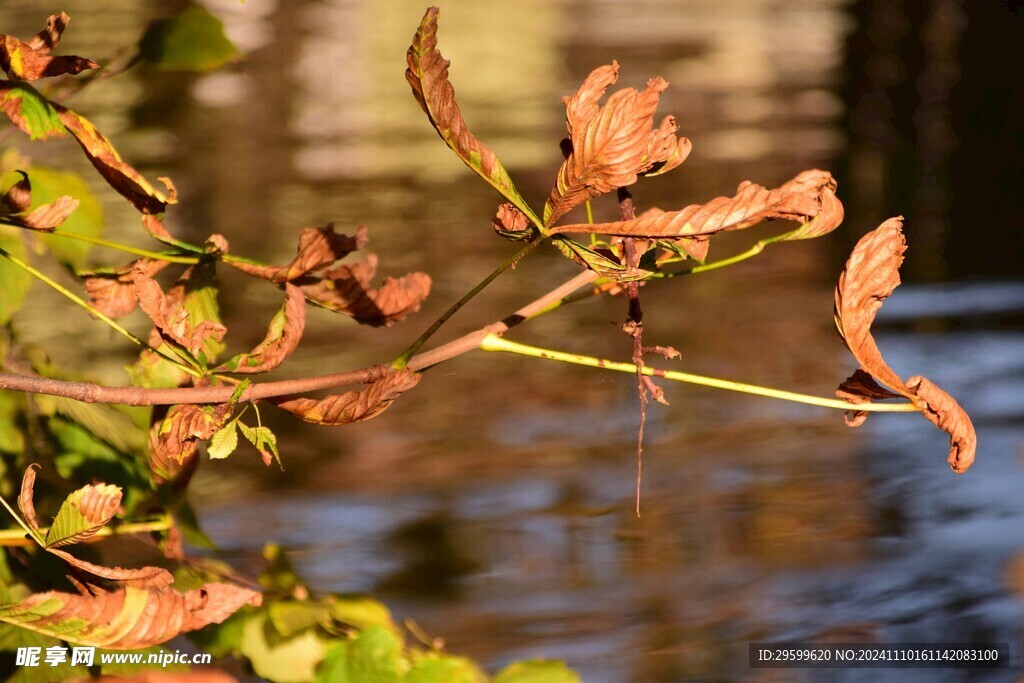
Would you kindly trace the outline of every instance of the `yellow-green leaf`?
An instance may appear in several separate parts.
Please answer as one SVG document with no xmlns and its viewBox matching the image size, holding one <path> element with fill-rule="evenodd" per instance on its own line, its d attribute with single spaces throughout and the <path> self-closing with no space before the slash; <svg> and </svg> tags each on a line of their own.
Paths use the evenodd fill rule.
<svg viewBox="0 0 1024 683">
<path fill-rule="evenodd" d="M 237 49 L 225 35 L 222 22 L 205 9 L 198 6 L 190 6 L 171 17 L 154 22 L 140 39 L 139 48 L 142 59 L 163 70 L 191 71 L 200 72 L 214 70 L 236 59 L 238 55 Z"/>
<path fill-rule="evenodd" d="M 122 498 L 122 492 L 119 487 L 106 484 L 85 486 L 70 494 L 61 505 L 45 538 L 46 548 L 52 548 L 81 542 L 91 537 L 110 521 L 117 512 Z"/>
<path fill-rule="evenodd" d="M 66 134 L 65 128 L 54 105 L 31 86 L 25 83 L 16 83 L 9 81 L 0 81 L 0 108 L 14 124 L 34 140 L 60 137 Z"/>
<path fill-rule="evenodd" d="M 208 455 L 212 459 L 220 459 L 227 458 L 237 448 L 238 442 L 238 438 L 236 426 L 238 422 L 232 421 L 214 434 L 211 438 L 207 448 Z"/>
</svg>

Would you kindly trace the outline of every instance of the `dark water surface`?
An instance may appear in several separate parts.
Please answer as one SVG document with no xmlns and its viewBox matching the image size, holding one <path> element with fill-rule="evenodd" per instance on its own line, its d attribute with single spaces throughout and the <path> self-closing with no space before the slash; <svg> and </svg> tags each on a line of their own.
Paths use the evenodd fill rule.
<svg viewBox="0 0 1024 683">
<path fill-rule="evenodd" d="M 674 113 L 695 147 L 684 167 L 635 187 L 637 206 L 674 208 L 731 192 L 744 178 L 772 186 L 809 167 L 835 168 L 851 219 L 842 231 L 818 243 L 783 244 L 740 266 L 643 288 L 648 341 L 677 347 L 683 356 L 665 367 L 827 396 L 855 365 L 833 332 L 832 292 L 847 246 L 893 211 L 919 217 L 930 233 L 909 228 L 908 281 L 883 308 L 876 336 L 888 361 L 902 375 L 924 374 L 957 396 L 973 417 L 981 442 L 976 465 L 962 477 L 949 473 L 946 436 L 916 415 L 876 415 L 853 431 L 832 411 L 680 385 L 665 386 L 671 406 L 648 409 L 641 519 L 634 514 L 637 413 L 634 378 L 533 360 L 474 352 L 429 371 L 419 387 L 377 420 L 339 429 L 304 427 L 271 416 L 283 446 L 286 472 L 263 468 L 253 453 L 203 465 L 192 495 L 207 531 L 242 571 L 258 572 L 263 543 L 280 541 L 315 588 L 371 592 L 449 646 L 492 667 L 523 657 L 565 658 L 588 682 L 714 680 L 1010 681 L 1019 675 L 1024 601 L 1024 286 L 999 245 L 1020 223 L 995 225 L 951 224 L 916 193 L 902 206 L 863 123 L 850 124 L 857 99 L 850 73 L 885 73 L 887 58 L 899 83 L 919 80 L 978 30 L 958 3 L 938 3 L 920 43 L 932 61 L 916 63 L 899 50 L 856 55 L 846 49 L 889 15 L 830 0 L 778 2 L 533 2 L 443 2 L 440 39 L 464 113 L 475 133 L 495 149 L 532 203 L 541 204 L 560 160 L 557 143 L 564 133 L 560 101 L 593 67 L 617 58 L 623 85 L 638 86 L 657 73 L 671 81 L 659 112 Z M 195 78 L 138 73 L 84 90 L 74 102 L 149 175 L 172 175 L 183 195 L 169 220 L 187 239 L 222 232 L 235 252 L 281 263 L 291 257 L 299 228 L 334 221 L 342 232 L 366 223 L 385 275 L 424 269 L 435 281 L 424 312 L 389 330 L 368 330 L 322 311 L 312 311 L 303 344 L 281 376 L 338 371 L 392 358 L 438 314 L 516 249 L 490 234 L 496 196 L 465 169 L 430 129 L 403 82 L 404 52 L 424 8 L 413 2 L 209 2 L 250 58 L 222 72 Z M 1011 643 L 1012 671 L 777 672 L 747 669 L 747 642 L 770 640 Z M 594 299 L 529 323 L 509 336 L 525 342 L 618 359 L 629 356 L 622 299 Z M 506 274 L 445 328 L 444 340 L 502 317 L 573 275 L 574 266 L 545 250 Z M 96 57 L 132 40 L 161 3 L 68 1 L 67 50 Z M 82 319 L 48 314 L 62 304 L 37 290 L 43 313 L 18 319 L 21 336 L 52 346 L 71 333 L 84 340 L 66 359 L 116 383 L 125 381 L 109 338 Z M 258 341 L 278 302 L 259 284 L 225 274 L 225 318 L 238 349 Z M 938 132 L 903 141 L 931 160 L 918 168 L 957 170 L 955 148 L 972 148 L 972 130 L 957 130 L 955 146 Z M 31 35 L 51 9 L 38 2 L 7 1 L 0 9 L 4 29 Z M 915 121 L 956 121 L 957 90 L 939 78 Z M 100 187 L 113 236 L 145 245 L 132 213 Z M 19 147 L 41 162 L 77 163 L 77 151 L 54 144 Z M 711 258 L 737 253 L 776 226 L 716 240 Z M 986 236 L 988 250 L 963 251 L 952 268 L 948 247 L 966 231 Z M 949 203 L 969 190 L 949 185 L 945 170 L 937 182 Z M 613 202 L 596 203 L 598 217 L 615 215 Z M 98 263 L 114 263 L 117 255 L 93 252 Z"/>
</svg>

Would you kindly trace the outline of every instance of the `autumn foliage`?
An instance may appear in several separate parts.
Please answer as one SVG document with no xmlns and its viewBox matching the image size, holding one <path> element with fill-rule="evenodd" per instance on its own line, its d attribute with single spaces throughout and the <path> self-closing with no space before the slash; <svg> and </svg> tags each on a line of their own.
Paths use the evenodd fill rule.
<svg viewBox="0 0 1024 683">
<path fill-rule="evenodd" d="M 119 486 L 96 482 L 66 496 L 47 530 L 40 526 L 35 510 L 36 465 L 25 466 L 20 496 L 21 522 L 36 551 L 63 561 L 73 592 L 51 590 L 7 597 L 0 607 L 0 622 L 63 641 L 119 649 L 143 648 L 223 621 L 239 610 L 256 610 L 262 594 L 225 573 L 194 588 L 178 590 L 173 574 L 158 566 L 129 569 L 92 563 L 65 549 L 118 533 L 118 525 L 159 515 L 169 523 L 148 527 L 169 561 L 180 562 L 188 553 L 182 539 L 183 492 L 202 455 L 224 459 L 238 448 L 240 431 L 268 465 L 281 458 L 276 437 L 260 420 L 257 405 L 269 403 L 303 421 L 320 425 L 344 425 L 375 418 L 421 381 L 424 368 L 478 346 L 481 334 L 455 341 L 429 356 L 416 353 L 444 318 L 394 362 L 345 374 L 278 383 L 253 380 L 280 367 L 302 342 L 308 304 L 324 308 L 368 326 L 391 326 L 416 313 L 430 292 L 431 278 L 423 272 L 392 276 L 377 284 L 378 256 L 363 252 L 370 239 L 363 225 L 337 231 L 332 224 L 298 230 L 294 257 L 285 264 L 262 264 L 233 252 L 227 239 L 215 234 L 199 246 L 171 235 L 163 217 L 179 199 L 169 178 L 153 184 L 124 160 L 112 144 L 85 116 L 51 100 L 28 82 L 96 70 L 99 64 L 83 57 L 52 55 L 70 19 L 64 14 L 51 16 L 44 31 L 26 41 L 5 34 L 0 49 L 0 64 L 8 78 L 0 83 L 0 107 L 11 123 L 34 140 L 73 138 L 108 185 L 137 209 L 142 227 L 165 251 L 103 268 L 77 271 L 79 304 L 142 347 L 129 371 L 132 387 L 105 389 L 112 403 L 160 406 L 150 414 L 139 478 L 144 481 L 127 510 Z M 563 98 L 566 114 L 565 156 L 541 211 L 534 212 L 495 153 L 472 134 L 455 99 L 448 63 L 438 49 L 438 9 L 429 8 L 408 49 L 406 76 L 414 97 L 436 132 L 464 163 L 502 196 L 491 224 L 498 236 L 533 247 L 547 242 L 581 268 L 573 282 L 629 299 L 624 331 L 630 336 L 642 408 L 648 396 L 665 401 L 664 390 L 641 372 L 647 355 L 678 356 L 673 350 L 644 342 L 639 283 L 706 269 L 714 236 L 771 220 L 793 224 L 762 244 L 823 237 L 844 219 L 836 181 L 827 170 L 805 170 L 774 189 L 744 180 L 733 195 L 674 209 L 647 208 L 637 213 L 626 188 L 648 177 L 678 169 L 693 149 L 673 116 L 656 117 L 660 96 L 670 84 L 656 76 L 641 90 L 626 87 L 608 93 L 618 80 L 618 62 L 596 67 L 575 92 Z M 870 331 L 876 313 L 900 282 L 898 272 L 906 246 L 899 218 L 891 218 L 863 237 L 854 249 L 835 289 L 835 319 L 840 335 L 860 367 L 836 391 L 849 405 L 848 424 L 861 425 L 868 414 L 856 406 L 903 398 L 951 437 L 949 464 L 962 474 L 975 460 L 976 436 L 969 417 L 950 395 L 923 376 L 904 380 L 888 366 Z M 264 339 L 250 350 L 223 358 L 229 331 L 219 317 L 217 270 L 226 267 L 261 281 L 281 305 L 269 323 Z M 22 230 L 57 232 L 80 205 L 71 195 L 33 209 L 32 170 L 18 170 L 3 194 L 0 222 Z M 97 390 L 5 364 L 0 387 L 93 401 Z M 570 210 L 614 192 L 621 220 L 601 223 L 564 223 Z M 135 337 L 115 322 L 138 307 L 152 324 L 146 339 Z M 194 400 L 202 391 L 216 393 L 222 400 Z M 6 248 L 1 253 L 16 265 L 23 260 Z M 513 322 L 483 330 L 502 335 Z M 325 397 L 303 395 L 320 388 L 330 391 Z M 285 590 L 289 600 L 313 600 Z M 329 600 L 310 610 L 334 610 Z M 334 622 L 326 615 L 309 626 Z M 361 388 L 335 391 L 353 383 Z"/>
</svg>

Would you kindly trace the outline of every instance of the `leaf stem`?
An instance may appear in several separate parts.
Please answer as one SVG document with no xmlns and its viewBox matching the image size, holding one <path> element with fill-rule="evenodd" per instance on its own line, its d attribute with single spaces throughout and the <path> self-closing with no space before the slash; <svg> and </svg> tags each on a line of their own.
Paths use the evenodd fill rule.
<svg viewBox="0 0 1024 683">
<path fill-rule="evenodd" d="M 173 521 L 170 515 L 163 515 L 155 519 L 144 522 L 133 522 L 117 524 L 103 527 L 90 537 L 89 541 L 96 539 L 118 535 L 125 535 L 169 530 L 173 525 Z M 21 533 L 13 529 L 0 530 L 0 547 L 9 546 L 21 546 L 30 545 Z M 48 529 L 43 527 L 38 533 L 44 538 Z M 32 531 L 16 516 L 20 524 L 31 533 Z M 11 511 L 10 507 L 4 499 L 0 498 L 6 508 Z M 40 539 L 39 544 L 45 546 L 44 542 Z"/>
<path fill-rule="evenodd" d="M 95 245 L 112 249 L 151 259 L 175 263 L 194 264 L 199 263 L 199 257 L 179 255 L 174 253 L 162 252 L 155 252 L 86 235 L 56 229 L 52 231 L 40 233 L 86 242 Z"/>
<path fill-rule="evenodd" d="M 517 263 L 544 240 L 547 236 L 541 235 L 534 239 L 522 249 L 499 266 L 445 311 L 430 327 L 396 358 L 391 363 L 391 367 L 397 370 L 405 368 L 409 361 L 430 338 L 439 330 L 442 325 L 501 274 Z"/>
<path fill-rule="evenodd" d="M 26 262 L 14 256 L 0 247 L 0 255 L 56 291 L 69 300 L 81 307 L 129 340 L 138 345 L 152 350 L 166 360 L 191 375 L 198 377 L 202 376 L 201 372 L 163 353 L 158 349 L 154 348 L 109 317 L 72 292 Z"/>
<path fill-rule="evenodd" d="M 482 350 L 506 352 L 530 357 L 548 359 L 573 364 L 633 374 L 637 373 L 682 382 L 835 409 L 874 412 L 920 412 L 919 408 L 912 403 L 863 403 L 857 404 L 839 400 L 797 393 L 676 371 L 660 370 L 647 366 L 639 369 L 634 363 L 618 362 L 582 355 L 530 346 L 510 341 L 493 334 L 487 334 L 479 345 Z"/>
<path fill-rule="evenodd" d="M 41 546 L 45 545 L 40 534 L 40 533 L 28 526 L 19 514 L 17 514 L 4 497 L 0 496 L 0 502 L 4 507 L 35 542 Z M 0 538 L 8 537 L 18 539 L 22 542 L 16 545 L 31 545 L 25 541 L 24 536 L 15 530 L 2 530 L 0 533 Z M 1 542 L 0 545 L 5 545 Z"/>
</svg>

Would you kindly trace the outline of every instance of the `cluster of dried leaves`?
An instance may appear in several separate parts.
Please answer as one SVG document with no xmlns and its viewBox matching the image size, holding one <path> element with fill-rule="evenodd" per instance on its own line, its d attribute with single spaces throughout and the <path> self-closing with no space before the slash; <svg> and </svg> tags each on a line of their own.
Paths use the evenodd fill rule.
<svg viewBox="0 0 1024 683">
<path fill-rule="evenodd" d="M 657 76 L 641 92 L 628 87 L 613 93 L 601 104 L 607 90 L 618 80 L 617 62 L 594 69 L 575 93 L 563 98 L 568 136 L 562 146 L 565 157 L 540 217 L 525 203 L 496 154 L 474 136 L 460 113 L 448 75 L 449 64 L 437 49 L 438 8 L 429 8 L 408 52 L 406 76 L 417 100 L 440 135 L 462 160 L 506 198 L 492 222 L 497 234 L 511 240 L 530 240 L 548 236 L 564 255 L 605 278 L 622 283 L 630 298 L 629 315 L 623 329 L 633 338 L 633 360 L 641 369 L 645 352 L 657 352 L 672 358 L 675 350 L 642 345 L 642 314 L 635 282 L 655 277 L 663 264 L 687 257 L 702 263 L 707 256 L 710 238 L 719 232 L 743 229 L 766 220 L 788 220 L 800 225 L 772 241 L 809 239 L 826 235 L 839 226 L 845 213 L 836 193 L 836 181 L 827 171 L 807 170 L 773 190 L 744 180 L 734 194 L 669 212 L 654 207 L 635 216 L 626 188 L 642 177 L 668 172 L 683 162 L 692 150 L 689 140 L 675 136 L 679 126 L 671 115 L 655 123 L 654 115 L 667 82 Z M 915 377 L 905 383 L 884 363 L 868 330 L 876 310 L 899 281 L 897 271 L 904 245 L 898 219 L 892 219 L 864 238 L 854 251 L 837 291 L 836 319 L 841 335 L 863 368 L 841 386 L 839 395 L 855 403 L 903 396 L 914 402 L 930 421 L 951 434 L 950 462 L 954 471 L 963 472 L 973 462 L 976 440 L 969 418 L 952 397 L 925 378 Z M 623 217 L 615 222 L 558 225 L 559 220 L 578 205 L 617 189 Z M 663 391 L 638 373 L 642 416 L 648 394 L 663 402 Z M 590 234 L 591 244 L 582 244 L 568 235 Z M 848 420 L 853 425 L 862 423 L 867 414 L 861 411 Z M 894 390 L 883 389 L 875 379 Z"/>
<path fill-rule="evenodd" d="M 305 327 L 307 301 L 371 326 L 390 326 L 417 311 L 430 290 L 430 277 L 418 272 L 373 285 L 378 263 L 373 253 L 355 261 L 340 262 L 367 245 L 365 227 L 350 235 L 335 232 L 333 225 L 302 230 L 294 258 L 285 265 L 260 264 L 232 254 L 225 238 L 213 234 L 202 249 L 175 239 L 165 227 L 163 213 L 177 200 L 170 179 L 160 178 L 167 191 L 157 189 L 121 158 L 111 143 L 85 117 L 46 98 L 27 82 L 97 68 L 90 59 L 51 55 L 69 21 L 66 13 L 50 17 L 46 29 L 27 41 L 2 35 L 0 62 L 9 79 L 0 82 L 0 110 L 32 139 L 73 136 L 100 175 L 141 213 L 142 226 L 152 236 L 197 260 L 164 286 L 159 280 L 171 263 L 151 257 L 80 275 L 94 310 L 113 320 L 140 308 L 152 323 L 147 346 L 129 369 L 134 383 L 144 387 L 236 385 L 233 400 L 215 405 L 174 405 L 154 414 L 148 440 L 152 482 L 174 495 L 186 486 L 205 441 L 211 458 L 227 457 L 237 446 L 239 429 L 268 464 L 278 455 L 275 437 L 265 426 L 242 423 L 248 377 L 276 370 L 298 347 Z M 773 189 L 743 181 L 734 195 L 667 211 L 653 207 L 636 215 L 626 188 L 642 178 L 667 172 L 684 163 L 692 148 L 671 115 L 654 121 L 665 79 L 652 78 L 643 90 L 625 88 L 604 96 L 618 78 L 617 62 L 594 69 L 575 93 L 565 98 L 567 136 L 562 146 L 565 157 L 541 213 L 534 213 L 495 154 L 471 133 L 457 104 L 446 61 L 437 48 L 437 7 L 427 11 L 408 51 L 406 77 L 417 100 L 441 138 L 475 172 L 504 197 L 492 222 L 500 237 L 521 241 L 550 240 L 566 257 L 616 284 L 629 298 L 629 315 L 621 328 L 631 336 L 641 402 L 664 399 L 662 390 L 639 372 L 647 352 L 675 358 L 674 349 L 643 345 L 639 283 L 663 274 L 670 263 L 706 260 L 712 236 L 772 219 L 798 224 L 773 241 L 817 238 L 834 230 L 844 218 L 834 179 L 827 171 L 809 170 Z M 132 570 L 90 564 L 60 548 L 89 539 L 112 520 L 121 502 L 120 488 L 90 485 L 69 496 L 44 536 L 38 526 L 33 503 L 34 469 L 28 468 L 19 500 L 26 524 L 43 549 L 67 562 L 80 595 L 48 592 L 0 607 L 0 620 L 81 643 L 123 648 L 142 647 L 221 620 L 244 604 L 258 602 L 259 594 L 239 586 L 215 583 L 184 593 L 173 590 L 170 573 L 155 567 Z M 840 386 L 839 395 L 854 403 L 906 397 L 951 437 L 950 465 L 961 473 L 973 462 L 977 439 L 968 416 L 951 396 L 923 377 L 903 381 L 884 361 L 869 330 L 878 308 L 899 282 L 898 270 L 905 246 L 898 218 L 889 220 L 858 243 L 835 292 L 838 330 L 862 368 Z M 221 361 L 227 330 L 219 317 L 217 268 L 226 266 L 279 288 L 285 299 L 257 346 Z M 362 389 L 319 398 L 288 397 L 272 400 L 279 408 L 314 424 L 341 425 L 371 419 L 419 382 L 420 374 L 397 369 Z M 32 211 L 29 176 L 25 172 L 3 196 L 0 221 L 32 230 L 54 230 L 78 207 L 78 200 L 65 196 Z M 615 190 L 621 219 L 613 222 L 559 224 L 574 208 Z M 848 414 L 850 425 L 863 423 L 866 412 Z M 573 238 L 588 234 L 587 244 Z"/>
<path fill-rule="evenodd" d="M 85 486 L 65 498 L 48 530 L 40 530 L 33 501 L 37 469 L 32 465 L 25 472 L 18 501 L 27 526 L 42 549 L 64 561 L 68 567 L 68 578 L 80 592 L 76 594 L 53 591 L 32 594 L 17 602 L 0 606 L 0 621 L 74 643 L 112 649 L 138 649 L 162 643 L 180 634 L 222 622 L 244 605 L 259 605 L 262 599 L 259 592 L 237 585 L 217 582 L 204 585 L 199 589 L 182 592 L 173 589 L 174 578 L 167 570 L 154 566 L 135 569 L 101 566 L 78 558 L 61 548 L 89 540 L 112 521 L 120 507 L 122 492 L 119 487 L 102 484 Z"/>
</svg>

